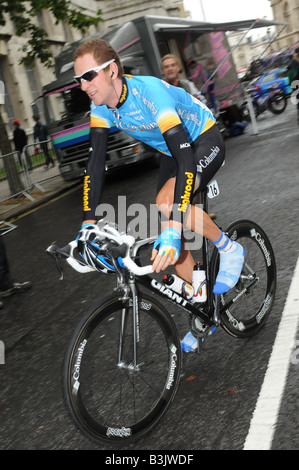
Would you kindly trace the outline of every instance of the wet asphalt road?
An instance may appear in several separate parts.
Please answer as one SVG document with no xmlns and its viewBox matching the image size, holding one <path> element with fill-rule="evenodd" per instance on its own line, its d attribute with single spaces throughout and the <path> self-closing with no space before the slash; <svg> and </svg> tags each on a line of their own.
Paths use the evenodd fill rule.
<svg viewBox="0 0 299 470">
<path fill-rule="evenodd" d="M 139 443 L 123 448 L 132 451 L 144 450 L 157 451 L 242 450 L 273 345 L 298 254 L 299 170 L 299 132 L 294 108 L 290 103 L 285 113 L 279 117 L 266 113 L 259 118 L 260 135 L 253 136 L 250 126 L 243 136 L 228 139 L 226 164 L 217 175 L 221 195 L 212 201 L 210 210 L 217 213 L 217 221 L 223 228 L 237 218 L 251 218 L 262 226 L 270 238 L 275 252 L 278 271 L 278 284 L 276 300 L 270 319 L 264 329 L 254 338 L 243 341 L 232 338 L 220 328 L 207 340 L 202 355 L 185 355 L 184 360 L 184 372 L 177 396 L 169 411 L 154 431 Z M 75 237 L 81 221 L 81 187 L 17 220 L 17 229 L 4 236 L 12 273 L 17 280 L 30 280 L 33 284 L 33 290 L 5 299 L 5 307 L 1 310 L 0 339 L 5 344 L 6 362 L 0 366 L 0 450 L 101 450 L 105 448 L 90 441 L 75 428 L 64 408 L 61 391 L 60 378 L 63 356 L 69 338 L 80 317 L 99 297 L 113 288 L 113 278 L 97 274 L 81 275 L 65 266 L 63 281 L 59 281 L 54 263 L 44 252 L 52 241 L 63 246 Z M 273 450 L 299 449 L 298 384 L 299 364 L 291 364 L 272 445 Z M 118 194 L 127 196 L 127 206 L 137 201 L 148 206 L 154 200 L 157 170 L 147 170 L 146 175 L 139 167 L 108 179 L 102 200 L 117 207 Z M 179 312 L 174 316 L 183 335 L 187 329 L 187 319 Z"/>
</svg>

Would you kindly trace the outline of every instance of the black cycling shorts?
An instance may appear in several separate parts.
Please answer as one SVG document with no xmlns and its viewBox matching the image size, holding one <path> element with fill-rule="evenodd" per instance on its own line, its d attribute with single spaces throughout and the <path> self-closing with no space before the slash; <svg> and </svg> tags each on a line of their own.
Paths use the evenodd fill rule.
<svg viewBox="0 0 299 470">
<path fill-rule="evenodd" d="M 221 134 L 216 124 L 198 137 L 191 145 L 193 150 L 194 158 L 197 168 L 196 180 L 192 197 L 202 191 L 213 178 L 223 163 L 225 158 L 225 145 Z M 157 189 L 157 193 L 159 192 L 167 181 L 169 179 L 177 176 L 177 165 L 174 157 L 170 157 L 162 154 Z"/>
</svg>

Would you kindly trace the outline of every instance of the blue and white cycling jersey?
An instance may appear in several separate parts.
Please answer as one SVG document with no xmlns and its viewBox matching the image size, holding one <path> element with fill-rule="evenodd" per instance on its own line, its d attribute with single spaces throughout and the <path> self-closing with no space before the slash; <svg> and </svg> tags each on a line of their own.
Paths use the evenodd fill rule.
<svg viewBox="0 0 299 470">
<path fill-rule="evenodd" d="M 182 124 L 190 142 L 195 141 L 201 134 L 214 125 L 215 119 L 210 111 L 205 105 L 181 88 L 175 87 L 158 78 L 146 76 L 130 76 L 126 75 L 124 79 L 123 90 L 117 109 L 113 110 L 104 105 L 99 106 L 91 105 L 91 128 L 96 127 L 110 128 L 114 126 L 167 155 L 172 156 L 162 135 L 175 125 Z"/>
</svg>

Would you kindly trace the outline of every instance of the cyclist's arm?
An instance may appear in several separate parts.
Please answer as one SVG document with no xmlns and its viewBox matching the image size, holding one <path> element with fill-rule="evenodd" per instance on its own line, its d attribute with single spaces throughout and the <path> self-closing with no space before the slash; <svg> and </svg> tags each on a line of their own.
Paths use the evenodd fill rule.
<svg viewBox="0 0 299 470">
<path fill-rule="evenodd" d="M 165 229 L 158 239 L 152 252 L 153 270 L 159 272 L 177 261 L 180 256 L 181 246 L 181 236 L 184 219 L 190 204 L 193 191 L 196 172 L 196 165 L 194 161 L 192 149 L 185 131 L 182 124 L 176 124 L 163 133 L 164 138 L 173 157 L 176 161 L 177 167 L 176 181 L 174 195 L 174 202 L 172 211 L 169 222 L 169 229 Z"/>
<path fill-rule="evenodd" d="M 182 124 L 178 124 L 164 132 L 163 136 L 171 153 L 177 164 L 177 171 L 174 198 L 174 204 L 172 213 L 170 218 L 174 222 L 170 225 L 177 227 L 182 225 L 192 198 L 196 173 L 196 166 L 193 155 L 193 151 L 185 131 Z"/>
<path fill-rule="evenodd" d="M 96 219 L 95 212 L 100 201 L 103 189 L 105 173 L 105 166 L 107 146 L 109 132 L 109 128 L 97 127 L 91 127 L 90 134 L 90 154 L 84 179 L 83 188 L 83 223 L 95 223 Z"/>
</svg>

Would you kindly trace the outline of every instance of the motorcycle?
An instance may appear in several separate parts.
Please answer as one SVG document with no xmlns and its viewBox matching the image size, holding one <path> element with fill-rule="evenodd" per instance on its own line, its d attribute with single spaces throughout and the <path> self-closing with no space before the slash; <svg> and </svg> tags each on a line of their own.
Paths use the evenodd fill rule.
<svg viewBox="0 0 299 470">
<path fill-rule="evenodd" d="M 274 114 L 281 114 L 286 109 L 287 105 L 287 97 L 282 89 L 278 84 L 274 84 L 265 92 L 262 91 L 258 85 L 252 85 L 248 90 L 251 99 L 254 112 L 256 117 L 260 115 L 267 110 L 271 111 Z M 244 119 L 249 122 L 251 120 L 250 115 L 249 109 L 247 100 L 241 105 L 243 118 Z"/>
</svg>

